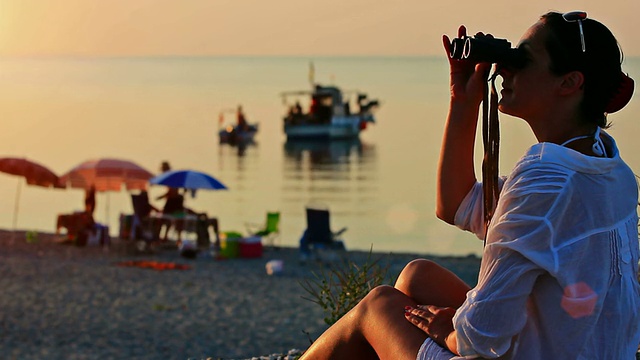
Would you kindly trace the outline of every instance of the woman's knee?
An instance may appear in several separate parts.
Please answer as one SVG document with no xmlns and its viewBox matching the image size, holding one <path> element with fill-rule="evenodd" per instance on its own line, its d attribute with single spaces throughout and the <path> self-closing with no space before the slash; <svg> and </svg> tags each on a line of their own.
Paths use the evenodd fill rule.
<svg viewBox="0 0 640 360">
<path fill-rule="evenodd" d="M 465 300 L 467 291 L 471 288 L 451 271 L 432 261 L 424 259 L 419 259 L 411 262 L 404 268 L 394 286 L 396 289 L 410 297 L 419 303 L 453 307 L 459 307 Z"/>
<path fill-rule="evenodd" d="M 391 298 L 398 296 L 398 290 L 391 286 L 387 285 L 379 285 L 370 291 L 360 302 L 361 308 L 365 308 L 369 309 L 373 307 L 376 307 L 386 302 Z"/>
<path fill-rule="evenodd" d="M 422 259 L 417 259 L 408 263 L 401 272 L 396 282 L 395 287 L 401 290 L 410 288 L 411 286 L 416 284 L 416 281 L 420 282 L 422 281 L 431 274 L 438 271 L 441 267 L 436 263 L 430 260 Z"/>
<path fill-rule="evenodd" d="M 369 313 L 373 312 L 374 314 L 380 311 L 387 311 L 383 309 L 390 307 L 389 305 L 401 302 L 405 302 L 409 305 L 410 300 L 395 288 L 388 285 L 379 285 L 370 291 L 358 304 L 353 310 L 353 315 L 357 318 L 361 319 L 367 317 Z"/>
<path fill-rule="evenodd" d="M 376 299 L 385 298 L 389 296 L 393 296 L 391 295 L 398 291 L 391 286 L 387 285 L 381 285 L 377 286 L 369 292 L 365 298 Z"/>
</svg>

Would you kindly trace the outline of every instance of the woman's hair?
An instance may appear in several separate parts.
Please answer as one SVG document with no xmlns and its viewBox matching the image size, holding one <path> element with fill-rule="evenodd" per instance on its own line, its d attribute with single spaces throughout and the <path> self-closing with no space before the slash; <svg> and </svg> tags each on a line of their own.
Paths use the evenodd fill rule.
<svg viewBox="0 0 640 360">
<path fill-rule="evenodd" d="M 582 21 L 583 25 L 585 48 L 586 52 L 583 52 L 579 25 L 576 21 L 570 23 L 564 19 L 561 13 L 550 12 L 540 17 L 549 32 L 546 42 L 546 48 L 551 60 L 551 71 L 557 75 L 565 74 L 571 71 L 580 71 L 584 76 L 584 95 L 581 105 L 581 110 L 584 120 L 604 128 L 608 127 L 605 108 L 616 92 L 622 81 L 621 63 L 622 59 L 622 53 L 617 41 L 609 29 L 598 21 L 588 18 Z"/>
</svg>

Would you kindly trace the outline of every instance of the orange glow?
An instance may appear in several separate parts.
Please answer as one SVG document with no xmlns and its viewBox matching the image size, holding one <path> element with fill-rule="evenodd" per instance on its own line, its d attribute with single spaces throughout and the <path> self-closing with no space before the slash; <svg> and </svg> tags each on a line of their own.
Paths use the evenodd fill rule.
<svg viewBox="0 0 640 360">
<path fill-rule="evenodd" d="M 40 0 L 36 2 L 20 0 L 1 0 L 0 5 L 0 56 L 172 56 L 251 55 L 441 55 L 440 35 L 444 33 L 454 35 L 459 24 L 464 23 L 472 31 L 488 31 L 516 42 L 528 25 L 534 23 L 539 15 L 551 9 L 562 11 L 584 9 L 590 16 L 602 21 L 614 31 L 628 56 L 640 56 L 640 50 L 633 27 L 635 14 L 640 13 L 640 2 L 614 0 L 615 5 L 597 0 L 567 0 L 562 3 L 563 9 L 557 9 L 557 2 L 549 0 L 533 2 L 514 2 L 510 0 L 490 0 L 479 2 L 431 2 L 416 0 L 393 2 L 358 0 L 326 0 L 320 4 L 307 1 L 291 0 L 258 1 L 254 0 L 194 0 L 178 1 L 156 0 Z"/>
<path fill-rule="evenodd" d="M 563 296 L 561 302 L 561 306 L 571 317 L 575 319 L 591 315 L 595 308 L 598 298 L 597 294 L 584 282 L 580 282 L 578 283 L 569 285 L 565 287 Z"/>
</svg>

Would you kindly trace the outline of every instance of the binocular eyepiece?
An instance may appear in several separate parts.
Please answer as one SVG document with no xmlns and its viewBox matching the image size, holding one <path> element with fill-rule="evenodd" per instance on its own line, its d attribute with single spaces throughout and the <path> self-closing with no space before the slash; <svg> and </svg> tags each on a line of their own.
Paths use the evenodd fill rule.
<svg viewBox="0 0 640 360">
<path fill-rule="evenodd" d="M 515 48 L 511 48 L 511 43 L 505 39 L 501 39 L 484 36 L 478 36 L 474 37 L 453 38 L 451 47 L 450 58 L 460 60 L 468 60 L 477 63 L 484 62 L 495 63 L 501 66 L 517 68 L 522 68 L 526 63 L 526 55 L 523 49 Z"/>
</svg>

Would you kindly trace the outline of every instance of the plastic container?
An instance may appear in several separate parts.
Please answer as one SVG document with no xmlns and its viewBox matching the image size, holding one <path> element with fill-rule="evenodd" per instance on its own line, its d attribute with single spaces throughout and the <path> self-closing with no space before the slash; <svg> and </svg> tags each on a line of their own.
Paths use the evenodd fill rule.
<svg viewBox="0 0 640 360">
<path fill-rule="evenodd" d="M 226 258 L 236 258 L 239 256 L 240 250 L 239 251 L 240 241 L 239 243 L 240 238 L 233 238 L 235 237 L 227 238 L 222 237 L 221 241 L 220 256 Z"/>
<path fill-rule="evenodd" d="M 261 238 L 258 236 L 252 236 L 254 237 L 241 238 L 239 245 L 239 251 L 240 257 L 245 258 L 257 258 L 262 257 L 263 253 L 263 247 L 261 242 Z"/>
</svg>

